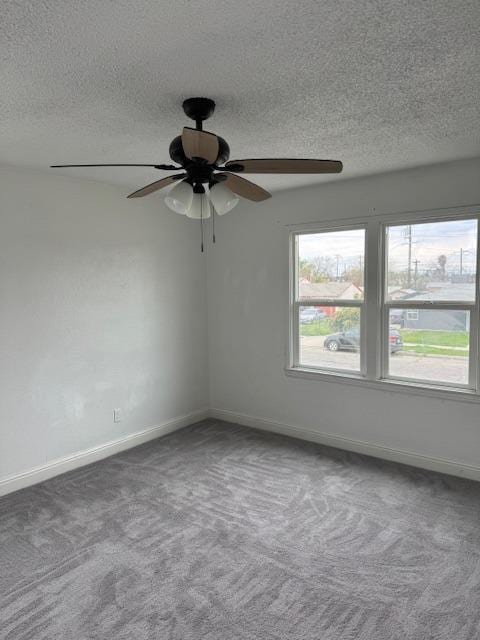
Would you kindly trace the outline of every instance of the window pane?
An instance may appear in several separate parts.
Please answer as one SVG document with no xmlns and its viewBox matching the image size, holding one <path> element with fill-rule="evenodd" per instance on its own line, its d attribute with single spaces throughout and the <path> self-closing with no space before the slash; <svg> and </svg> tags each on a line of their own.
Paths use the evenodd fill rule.
<svg viewBox="0 0 480 640">
<path fill-rule="evenodd" d="M 469 355 L 469 329 L 470 313 L 466 311 L 419 309 L 391 309 L 390 313 L 389 358 L 389 375 L 391 376 L 445 383 L 468 384 Z"/>
<path fill-rule="evenodd" d="M 406 299 L 411 300 L 446 301 L 475 301 L 476 258 L 477 246 L 477 219 L 469 220 L 447 221 L 387 227 L 387 257 L 388 261 L 387 284 L 387 299 L 392 300 Z"/>
<path fill-rule="evenodd" d="M 360 317 L 361 311 L 358 307 L 308 306 L 301 306 L 299 310 L 299 361 L 300 365 L 355 371 L 360 371 Z"/>
<path fill-rule="evenodd" d="M 299 297 L 305 299 L 337 299 L 350 300 L 363 298 L 364 284 L 364 267 L 365 233 L 364 229 L 357 229 L 298 235 L 298 289 Z"/>
</svg>

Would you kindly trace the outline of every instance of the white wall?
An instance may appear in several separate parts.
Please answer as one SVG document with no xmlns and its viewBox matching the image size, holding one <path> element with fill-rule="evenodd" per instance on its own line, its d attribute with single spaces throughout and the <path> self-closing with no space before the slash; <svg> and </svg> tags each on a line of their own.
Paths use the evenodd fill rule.
<svg viewBox="0 0 480 640">
<path fill-rule="evenodd" d="M 211 407 L 227 411 L 226 416 L 240 414 L 391 448 L 480 467 L 480 405 L 365 388 L 316 380 L 294 379 L 285 375 L 288 290 L 288 258 L 285 241 L 285 225 L 355 216 L 364 217 L 374 212 L 401 212 L 480 203 L 480 159 L 349 180 L 342 180 L 315 187 L 281 192 L 262 205 L 242 205 L 220 220 L 218 227 L 218 244 L 209 253 L 208 273 Z"/>
<path fill-rule="evenodd" d="M 202 409 L 208 405 L 205 261 L 200 252 L 198 226 L 166 209 L 159 194 L 140 200 L 125 200 L 126 190 L 94 182 L 0 167 L 0 480 L 76 453 Z M 119 407 L 123 412 L 122 422 L 113 424 L 113 409 Z"/>
<path fill-rule="evenodd" d="M 160 195 L 133 201 L 124 199 L 126 190 L 99 183 L 0 167 L 0 494 L 3 480 L 174 419 L 195 414 L 208 406 L 226 411 L 225 416 L 242 415 L 297 426 L 315 432 L 480 467 L 480 409 L 479 405 L 285 376 L 288 258 L 285 248 L 286 225 L 376 213 L 466 205 L 480 202 L 480 159 L 328 184 L 317 187 L 276 193 L 270 202 L 251 206 L 244 202 L 217 223 L 217 245 L 208 242 L 205 255 L 200 254 L 198 225 L 165 209 Z M 4 484 L 5 492 L 45 477 L 34 473 L 30 479 Z M 123 421 L 113 424 L 112 412 L 117 406 L 123 410 Z M 208 263 L 208 353 L 205 257 Z M 51 473 L 66 470 L 60 464 Z"/>
</svg>

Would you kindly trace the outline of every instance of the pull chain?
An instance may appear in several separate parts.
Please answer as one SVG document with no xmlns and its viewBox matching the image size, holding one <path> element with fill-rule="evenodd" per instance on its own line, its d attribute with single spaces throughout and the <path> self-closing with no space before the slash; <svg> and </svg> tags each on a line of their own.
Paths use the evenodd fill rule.
<svg viewBox="0 0 480 640">
<path fill-rule="evenodd" d="M 200 205 L 201 213 L 200 225 L 201 227 L 201 251 L 203 254 L 204 250 L 204 239 L 203 220 L 203 197 L 201 197 Z"/>
<path fill-rule="evenodd" d="M 212 203 L 211 207 L 212 209 L 212 240 L 214 244 L 216 242 L 215 229 L 215 218 L 216 212 L 215 208 Z"/>
</svg>

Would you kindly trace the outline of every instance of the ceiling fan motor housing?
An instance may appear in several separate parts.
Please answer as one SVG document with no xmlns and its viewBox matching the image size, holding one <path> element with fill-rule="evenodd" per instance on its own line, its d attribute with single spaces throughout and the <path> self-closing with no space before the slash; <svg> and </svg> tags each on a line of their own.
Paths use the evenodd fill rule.
<svg viewBox="0 0 480 640">
<path fill-rule="evenodd" d="M 172 141 L 169 148 L 169 154 L 172 160 L 182 166 L 188 165 L 191 161 L 186 158 L 182 144 L 182 136 L 177 136 Z M 215 164 L 219 165 L 225 163 L 230 158 L 230 148 L 226 141 L 217 135 L 219 150 Z"/>
</svg>

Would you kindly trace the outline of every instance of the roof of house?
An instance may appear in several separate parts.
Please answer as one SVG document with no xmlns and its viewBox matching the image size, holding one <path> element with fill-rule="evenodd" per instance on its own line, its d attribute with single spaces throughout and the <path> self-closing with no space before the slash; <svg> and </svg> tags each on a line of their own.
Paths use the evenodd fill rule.
<svg viewBox="0 0 480 640">
<path fill-rule="evenodd" d="M 406 299 L 411 300 L 422 300 L 427 301 L 431 300 L 442 301 L 459 301 L 457 300 L 467 301 L 475 299 L 475 283 L 430 283 L 427 290 L 406 296 Z"/>
<path fill-rule="evenodd" d="M 353 298 L 357 294 L 361 294 L 360 290 L 356 285 L 351 282 L 321 282 L 319 283 L 299 282 L 299 291 L 300 297 L 308 298 L 329 299 L 335 299 L 342 298 L 347 292 L 349 293 L 348 297 Z M 353 287 L 353 292 L 349 291 Z"/>
</svg>

